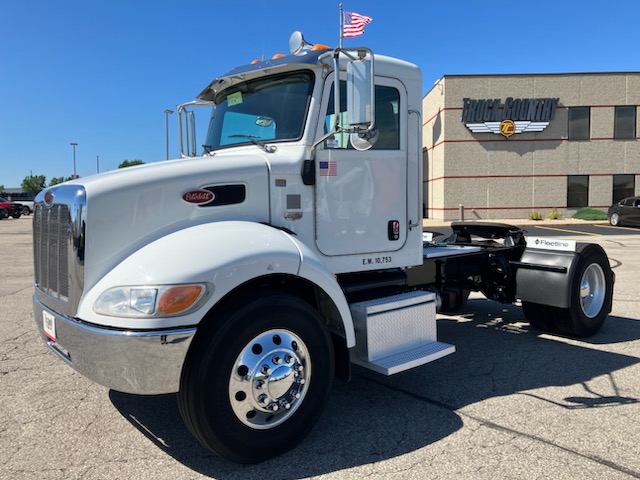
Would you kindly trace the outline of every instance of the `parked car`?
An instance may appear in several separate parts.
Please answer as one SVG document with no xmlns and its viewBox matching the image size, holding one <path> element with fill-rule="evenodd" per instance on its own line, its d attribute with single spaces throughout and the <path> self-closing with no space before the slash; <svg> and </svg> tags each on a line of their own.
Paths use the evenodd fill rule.
<svg viewBox="0 0 640 480">
<path fill-rule="evenodd" d="M 9 212 L 6 208 L 0 207 L 0 220 L 5 219 L 3 218 L 8 218 L 9 214 Z"/>
<path fill-rule="evenodd" d="M 609 221 L 612 226 L 619 226 L 623 225 L 632 226 L 640 226 L 640 197 L 628 197 L 616 203 L 609 207 L 608 214 Z"/>
<path fill-rule="evenodd" d="M 10 201 L 0 196 L 0 208 L 4 208 L 4 209 L 8 210 L 10 216 L 17 219 L 22 215 L 22 205 L 18 203 L 14 202 L 10 202 Z"/>
<path fill-rule="evenodd" d="M 32 213 L 33 209 L 34 202 L 30 201 L 19 201 L 21 202 L 17 202 L 22 206 L 22 215 L 29 215 Z"/>
</svg>

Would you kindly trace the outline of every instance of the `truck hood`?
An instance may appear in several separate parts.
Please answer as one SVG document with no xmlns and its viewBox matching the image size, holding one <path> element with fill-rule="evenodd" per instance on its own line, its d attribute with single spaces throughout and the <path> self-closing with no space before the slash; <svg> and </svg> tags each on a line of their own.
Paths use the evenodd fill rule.
<svg viewBox="0 0 640 480">
<path fill-rule="evenodd" d="M 150 242 L 174 231 L 199 224 L 229 220 L 244 220 L 269 223 L 269 169 L 267 159 L 261 155 L 239 155 L 235 154 L 175 160 L 136 166 L 72 181 L 63 185 L 82 185 L 86 195 L 85 226 L 85 289 L 90 288 L 108 271 L 128 256 Z"/>
</svg>

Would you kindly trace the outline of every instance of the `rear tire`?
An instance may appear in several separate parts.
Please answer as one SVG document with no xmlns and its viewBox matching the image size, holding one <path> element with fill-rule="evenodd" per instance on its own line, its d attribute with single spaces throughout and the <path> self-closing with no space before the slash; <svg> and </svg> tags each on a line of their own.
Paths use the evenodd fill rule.
<svg viewBox="0 0 640 480">
<path fill-rule="evenodd" d="M 525 318 L 533 327 L 544 332 L 557 332 L 558 329 L 555 323 L 554 308 L 550 306 L 527 302 L 522 302 L 522 307 Z"/>
<path fill-rule="evenodd" d="M 575 270 L 570 292 L 570 308 L 566 309 L 554 308 L 555 324 L 562 333 L 576 337 L 587 337 L 596 333 L 602 326 L 612 307 L 612 300 L 614 277 L 604 250 L 597 244 L 578 244 L 579 259 Z"/>
<path fill-rule="evenodd" d="M 323 319 L 309 304 L 293 296 L 274 292 L 263 292 L 215 314 L 221 321 L 202 328 L 191 347 L 183 371 L 178 399 L 179 410 L 187 426 L 195 437 L 206 447 L 226 458 L 239 463 L 257 463 L 279 455 L 292 448 L 310 431 L 320 416 L 330 391 L 334 371 L 332 343 Z"/>
</svg>

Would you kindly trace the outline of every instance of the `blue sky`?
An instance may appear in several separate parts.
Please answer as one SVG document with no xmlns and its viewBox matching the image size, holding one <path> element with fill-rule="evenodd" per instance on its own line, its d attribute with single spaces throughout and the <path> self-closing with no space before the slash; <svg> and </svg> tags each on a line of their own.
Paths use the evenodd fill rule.
<svg viewBox="0 0 640 480">
<path fill-rule="evenodd" d="M 77 142 L 76 169 L 80 177 L 96 173 L 98 155 L 100 171 L 115 169 L 124 159 L 140 159 L 148 163 L 165 159 L 165 109 L 175 110 L 176 105 L 193 99 L 215 77 L 254 59 L 288 52 L 288 38 L 295 29 L 303 32 L 307 41 L 335 46 L 338 42 L 339 1 L 249 0 L 19 0 L 0 0 L 0 185 L 18 188 L 26 175 L 45 175 L 47 179 L 73 174 L 72 142 Z M 537 73 L 609 71 L 640 71 L 640 0 L 611 0 L 607 2 L 567 0 L 524 2 L 489 2 L 454 0 L 344 0 L 344 9 L 374 17 L 363 36 L 345 40 L 345 45 L 366 45 L 378 53 L 400 57 L 422 67 L 425 94 L 436 80 L 446 74 Z M 170 115 L 170 157 L 178 156 L 177 118 Z"/>
</svg>

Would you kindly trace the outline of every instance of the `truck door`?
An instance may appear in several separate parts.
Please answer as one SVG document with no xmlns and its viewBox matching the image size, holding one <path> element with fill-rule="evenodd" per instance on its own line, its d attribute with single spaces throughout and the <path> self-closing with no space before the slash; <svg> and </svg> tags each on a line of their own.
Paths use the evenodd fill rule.
<svg viewBox="0 0 640 480">
<path fill-rule="evenodd" d="M 325 255 L 330 256 L 398 251 L 405 244 L 407 230 L 407 115 L 402 113 L 407 110 L 407 98 L 406 89 L 399 81 L 391 79 L 379 80 L 376 85 L 375 125 L 378 131 L 378 137 L 373 147 L 365 151 L 357 151 L 349 140 L 349 134 L 339 132 L 318 146 L 316 154 L 316 241 L 318 249 Z M 334 123 L 333 81 L 329 78 L 325 87 L 318 135 L 322 136 L 331 130 Z M 346 123 L 346 88 L 343 80 L 341 86 L 341 117 Z"/>
</svg>

